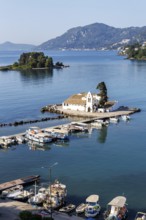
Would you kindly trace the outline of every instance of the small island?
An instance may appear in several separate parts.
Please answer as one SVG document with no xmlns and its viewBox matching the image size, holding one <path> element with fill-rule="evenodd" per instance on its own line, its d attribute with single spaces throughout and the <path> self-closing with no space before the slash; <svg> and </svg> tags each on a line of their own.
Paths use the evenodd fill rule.
<svg viewBox="0 0 146 220">
<path fill-rule="evenodd" d="M 2 66 L 1 65 L 0 70 L 19 70 L 36 69 L 41 69 L 56 68 L 60 68 L 67 67 L 69 66 L 65 66 L 62 62 L 58 62 L 55 64 L 54 65 L 52 57 L 45 56 L 43 52 L 29 52 L 27 53 L 23 53 L 21 54 L 19 59 L 18 62 L 15 62 L 11 65 L 6 66 Z"/>
<path fill-rule="evenodd" d="M 145 42 L 142 44 L 137 43 L 130 45 L 128 45 L 121 49 L 122 50 L 118 53 L 121 55 L 127 56 L 127 59 L 134 60 L 146 60 L 146 42 Z"/>
</svg>

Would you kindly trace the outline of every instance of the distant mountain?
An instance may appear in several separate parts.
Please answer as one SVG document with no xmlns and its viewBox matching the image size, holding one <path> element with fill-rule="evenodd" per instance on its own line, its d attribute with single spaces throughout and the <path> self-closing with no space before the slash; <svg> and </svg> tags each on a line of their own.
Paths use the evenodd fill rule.
<svg viewBox="0 0 146 220">
<path fill-rule="evenodd" d="M 27 44 L 17 44 L 10 42 L 6 42 L 1 44 L 0 45 L 0 51 L 13 51 L 18 50 L 16 51 L 21 50 L 19 51 L 23 50 L 22 51 L 26 50 L 30 50 L 34 49 L 35 45 Z"/>
<path fill-rule="evenodd" d="M 47 41 L 36 47 L 36 49 L 40 50 L 59 49 L 68 49 L 66 50 L 77 49 L 117 49 L 117 48 L 127 44 L 131 44 L 137 42 L 141 43 L 142 42 L 146 41 L 146 26 L 142 27 L 138 27 L 118 28 L 113 27 L 100 23 L 95 23 L 93 24 L 81 27 L 72 28 L 62 35 L 53 39 Z"/>
</svg>

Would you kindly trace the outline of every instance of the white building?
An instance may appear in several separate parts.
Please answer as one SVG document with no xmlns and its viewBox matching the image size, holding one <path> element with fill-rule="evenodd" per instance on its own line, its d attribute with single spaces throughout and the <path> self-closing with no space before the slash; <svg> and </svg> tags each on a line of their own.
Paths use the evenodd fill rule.
<svg viewBox="0 0 146 220">
<path fill-rule="evenodd" d="M 89 112 L 93 112 L 97 111 L 99 101 L 101 97 L 98 95 L 94 93 L 94 94 L 90 92 L 86 93 L 81 93 L 75 94 L 70 97 L 62 103 L 62 105 L 63 109 L 70 110 L 80 111 Z"/>
</svg>

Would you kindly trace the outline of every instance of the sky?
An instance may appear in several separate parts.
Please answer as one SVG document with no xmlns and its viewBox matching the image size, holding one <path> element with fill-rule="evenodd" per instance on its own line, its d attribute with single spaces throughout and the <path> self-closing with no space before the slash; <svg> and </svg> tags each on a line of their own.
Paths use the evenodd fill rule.
<svg viewBox="0 0 146 220">
<path fill-rule="evenodd" d="M 121 28 L 135 26 L 140 26 L 138 27 L 146 26 L 146 0 L 0 0 L 0 44 L 9 41 L 15 43 L 22 43 L 38 45 L 46 41 L 59 36 L 63 34 L 68 30 L 74 27 L 83 26 L 95 23 L 102 23 L 106 24 L 110 26 Z"/>
</svg>

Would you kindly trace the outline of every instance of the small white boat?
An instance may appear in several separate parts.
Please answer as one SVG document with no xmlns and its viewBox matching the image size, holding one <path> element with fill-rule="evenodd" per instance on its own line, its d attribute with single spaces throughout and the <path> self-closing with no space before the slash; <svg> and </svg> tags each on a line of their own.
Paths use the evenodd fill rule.
<svg viewBox="0 0 146 220">
<path fill-rule="evenodd" d="M 123 121 L 129 121 L 130 120 L 130 116 L 128 115 L 122 115 L 121 117 Z"/>
<path fill-rule="evenodd" d="M 25 137 L 30 140 L 41 143 L 50 143 L 52 141 L 52 137 L 47 134 L 48 133 L 42 132 L 42 130 L 40 128 L 36 127 L 33 127 L 29 128 L 27 131 L 26 129 Z"/>
<path fill-rule="evenodd" d="M 64 212 L 67 213 L 72 212 L 75 208 L 76 206 L 74 204 L 70 204 L 66 206 L 61 208 L 62 209 L 59 209 L 60 212 Z"/>
<path fill-rule="evenodd" d="M 89 196 L 86 200 L 86 203 L 87 205 L 85 209 L 85 216 L 88 217 L 93 217 L 97 216 L 100 212 L 101 208 L 99 204 L 99 196 L 97 195 L 93 195 Z"/>
<path fill-rule="evenodd" d="M 99 122 L 93 122 L 92 121 L 91 126 L 95 128 L 100 129 L 103 127 L 103 124 Z"/>
<path fill-rule="evenodd" d="M 48 191 L 46 188 L 40 188 L 38 191 L 38 193 L 31 197 L 28 201 L 29 203 L 35 205 L 39 205 L 43 204 L 43 203 L 46 199 L 49 192 Z"/>
<path fill-rule="evenodd" d="M 22 192 L 23 188 L 23 186 L 21 185 L 17 185 L 15 186 L 10 188 L 2 191 L 2 196 L 5 197 L 10 195 L 15 192 Z"/>
<path fill-rule="evenodd" d="M 137 212 L 135 219 L 136 220 L 146 220 L 146 213 L 142 212 Z"/>
<path fill-rule="evenodd" d="M 20 194 L 16 195 L 13 199 L 19 201 L 23 201 L 23 202 L 28 200 L 30 197 L 34 195 L 35 194 L 31 191 L 23 190 Z"/>
<path fill-rule="evenodd" d="M 9 193 L 8 193 L 6 197 L 10 199 L 14 199 L 14 198 L 22 193 L 22 189 L 17 189 L 19 190 L 15 190 Z"/>
<path fill-rule="evenodd" d="M 107 206 L 107 210 L 104 214 L 104 218 L 107 220 L 111 220 L 112 219 L 116 220 L 120 219 L 121 220 L 126 219 L 128 210 L 127 211 L 126 202 L 126 198 L 123 196 L 118 196 L 116 197 L 109 202 Z"/>
<path fill-rule="evenodd" d="M 108 120 L 112 123 L 118 123 L 119 122 L 119 118 L 117 117 L 112 117 Z"/>
<path fill-rule="evenodd" d="M 16 140 L 18 143 L 19 144 L 25 143 L 25 137 L 21 136 L 16 136 Z"/>
<path fill-rule="evenodd" d="M 78 214 L 80 214 L 84 212 L 87 205 L 88 204 L 82 203 L 78 206 L 77 205 L 76 212 Z"/>
</svg>

